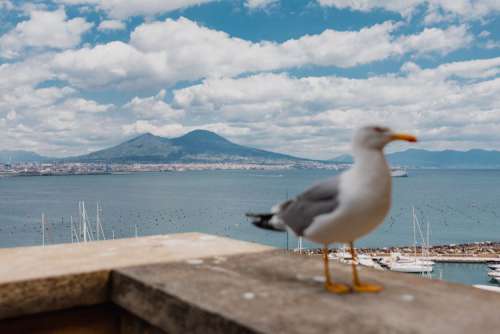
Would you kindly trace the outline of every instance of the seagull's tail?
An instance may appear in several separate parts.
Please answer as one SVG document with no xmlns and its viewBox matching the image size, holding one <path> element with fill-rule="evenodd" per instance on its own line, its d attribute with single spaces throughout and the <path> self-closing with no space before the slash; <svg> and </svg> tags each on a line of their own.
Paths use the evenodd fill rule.
<svg viewBox="0 0 500 334">
<path fill-rule="evenodd" d="M 260 228 L 270 230 L 277 231 L 281 231 L 281 232 L 285 231 L 285 226 L 281 221 L 275 214 L 271 213 L 247 213 L 246 216 L 251 219 L 252 224 Z"/>
</svg>

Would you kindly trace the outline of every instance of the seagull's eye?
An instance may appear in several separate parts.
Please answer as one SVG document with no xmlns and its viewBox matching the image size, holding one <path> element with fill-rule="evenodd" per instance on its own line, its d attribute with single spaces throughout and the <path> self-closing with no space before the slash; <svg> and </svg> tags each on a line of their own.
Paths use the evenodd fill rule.
<svg viewBox="0 0 500 334">
<path fill-rule="evenodd" d="M 383 133 L 387 131 L 387 128 L 379 127 L 375 127 L 373 128 L 375 132 L 379 133 Z"/>
</svg>

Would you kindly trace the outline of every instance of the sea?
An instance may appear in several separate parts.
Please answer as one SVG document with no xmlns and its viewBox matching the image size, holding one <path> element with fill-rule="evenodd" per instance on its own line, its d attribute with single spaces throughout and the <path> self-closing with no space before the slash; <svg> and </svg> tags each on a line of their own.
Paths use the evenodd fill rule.
<svg viewBox="0 0 500 334">
<path fill-rule="evenodd" d="M 70 219 L 77 223 L 79 215 L 78 202 L 84 200 L 89 220 L 95 225 L 97 202 L 102 207 L 101 220 L 106 239 L 196 231 L 292 249 L 297 247 L 297 239 L 291 235 L 257 229 L 245 218 L 245 212 L 267 212 L 271 206 L 294 196 L 312 184 L 336 174 L 336 171 L 320 170 L 238 171 L 193 171 L 107 175 L 11 177 L 0 177 L 0 247 L 42 245 L 41 220 L 42 213 L 46 218 L 45 244 L 71 242 Z M 388 247 L 414 244 L 413 223 L 413 210 L 422 228 L 422 235 L 417 235 L 418 244 L 428 237 L 430 245 L 488 241 L 500 241 L 500 170 L 409 170 L 409 178 L 393 178 L 393 205 L 385 222 L 374 232 L 355 243 L 359 247 Z M 487 266 L 480 264 L 436 264 L 434 278 L 470 284 L 493 284 L 487 277 Z M 319 247 L 305 242 L 304 247 Z"/>
</svg>

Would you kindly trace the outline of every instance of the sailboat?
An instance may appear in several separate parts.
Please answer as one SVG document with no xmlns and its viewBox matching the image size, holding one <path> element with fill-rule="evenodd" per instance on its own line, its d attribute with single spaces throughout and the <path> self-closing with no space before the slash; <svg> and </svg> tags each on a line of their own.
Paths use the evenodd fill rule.
<svg viewBox="0 0 500 334">
<path fill-rule="evenodd" d="M 387 264 L 387 265 L 391 271 L 411 273 L 429 273 L 433 271 L 434 262 L 429 260 L 419 259 L 417 256 L 417 228 L 422 238 L 422 255 L 428 255 L 429 239 L 429 223 L 427 226 L 427 245 L 424 241 L 423 235 L 415 212 L 415 208 L 413 206 L 412 211 L 412 215 L 414 247 L 414 256 L 413 258 L 396 253 L 391 254 L 391 260 Z"/>
<path fill-rule="evenodd" d="M 402 168 L 391 168 L 391 176 L 394 177 L 408 177 L 408 173 L 406 169 Z"/>
</svg>

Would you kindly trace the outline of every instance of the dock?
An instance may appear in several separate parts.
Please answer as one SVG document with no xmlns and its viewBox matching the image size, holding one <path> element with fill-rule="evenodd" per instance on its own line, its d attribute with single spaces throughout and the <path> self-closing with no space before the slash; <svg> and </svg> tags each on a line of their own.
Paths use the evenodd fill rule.
<svg viewBox="0 0 500 334">
<path fill-rule="evenodd" d="M 496 262 L 500 263 L 500 257 L 488 257 L 454 256 L 433 256 L 423 257 L 419 256 L 415 257 L 410 255 L 407 256 L 420 260 L 433 261 L 437 263 L 466 263 L 471 264 Z M 389 258 L 389 256 L 384 256 L 380 258 Z"/>
</svg>

